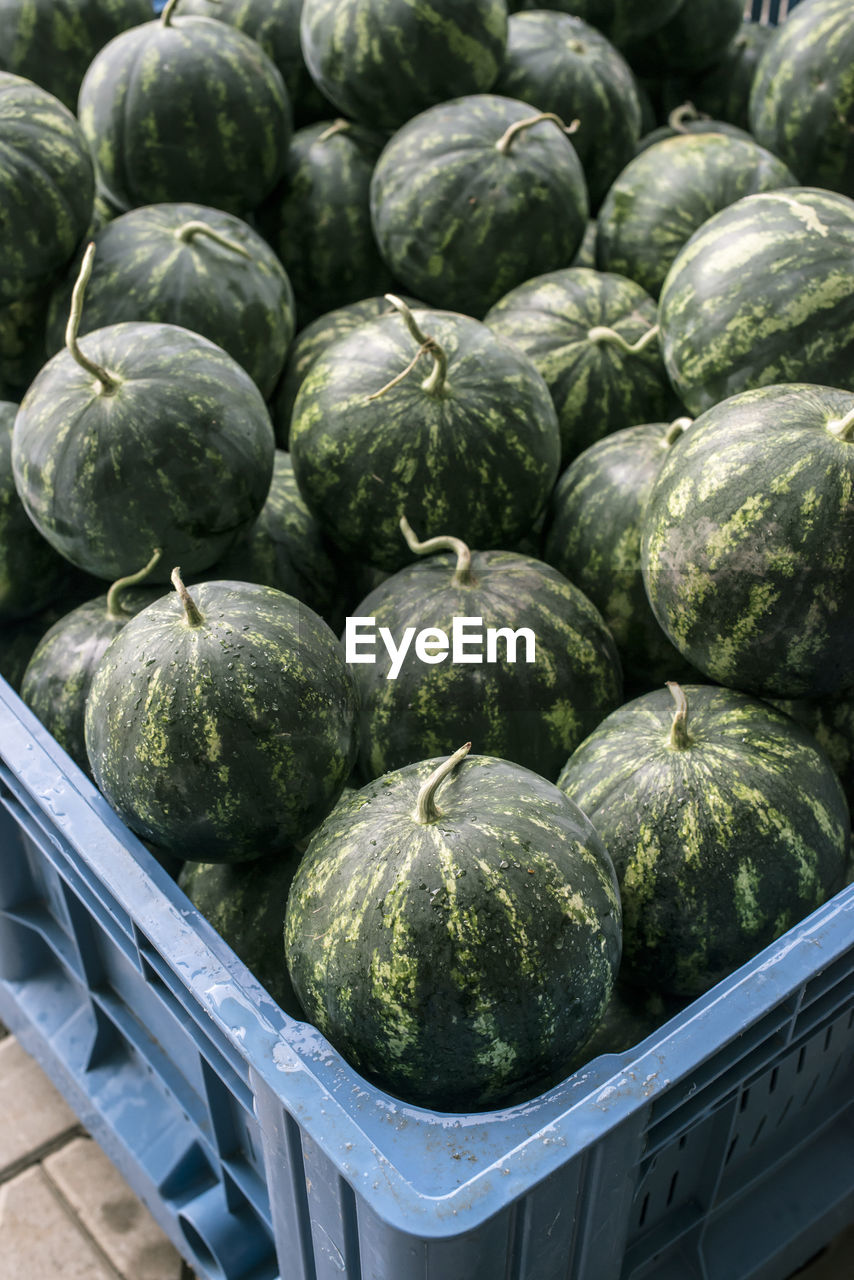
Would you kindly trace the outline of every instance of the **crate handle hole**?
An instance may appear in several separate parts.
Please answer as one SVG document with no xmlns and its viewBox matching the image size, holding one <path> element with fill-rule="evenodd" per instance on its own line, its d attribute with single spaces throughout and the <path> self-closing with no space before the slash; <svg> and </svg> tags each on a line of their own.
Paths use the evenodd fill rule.
<svg viewBox="0 0 854 1280">
<path fill-rule="evenodd" d="M 199 1268 L 208 1280 L 236 1280 L 250 1273 L 259 1280 L 270 1280 L 277 1275 L 273 1245 L 261 1223 L 247 1205 L 237 1210 L 230 1209 L 222 1185 L 218 1182 L 184 1205 L 178 1213 L 178 1220 L 185 1239 L 194 1256 Z"/>
<path fill-rule="evenodd" d="M 180 1224 L 184 1237 L 192 1252 L 196 1264 L 200 1265 L 205 1273 L 218 1280 L 225 1276 L 214 1255 L 193 1225 L 181 1217 Z"/>
</svg>

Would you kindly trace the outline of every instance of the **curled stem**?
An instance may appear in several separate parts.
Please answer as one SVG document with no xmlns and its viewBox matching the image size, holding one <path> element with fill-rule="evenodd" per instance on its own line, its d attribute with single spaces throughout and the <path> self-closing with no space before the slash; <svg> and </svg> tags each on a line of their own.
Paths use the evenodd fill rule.
<svg viewBox="0 0 854 1280">
<path fill-rule="evenodd" d="M 442 816 L 435 803 L 435 793 L 441 784 L 469 752 L 472 744 L 468 742 L 455 752 L 436 769 L 432 772 L 422 786 L 418 794 L 415 812 L 413 816 L 415 821 L 421 825 L 426 825 L 435 821 Z"/>
<path fill-rule="evenodd" d="M 162 548 L 156 548 L 147 564 L 140 570 L 117 580 L 112 584 L 107 593 L 107 615 L 114 620 L 123 620 L 129 615 L 122 607 L 119 600 L 119 596 L 126 588 L 134 586 L 142 582 L 155 567 L 161 558 Z"/>
<path fill-rule="evenodd" d="M 423 355 L 428 354 L 433 356 L 434 363 L 430 375 L 420 384 L 422 389 L 430 394 L 439 395 L 444 391 L 447 371 L 447 358 L 443 349 L 435 339 L 423 333 L 408 306 L 402 299 L 392 294 L 385 294 L 385 298 L 393 305 L 403 319 L 411 335 L 419 344 L 419 348 L 406 368 L 379 389 L 365 398 L 369 401 L 379 398 L 409 375 Z"/>
<path fill-rule="evenodd" d="M 242 245 L 217 231 L 207 223 L 202 220 L 191 220 L 178 227 L 173 233 L 176 238 L 184 243 L 188 243 L 197 235 L 205 236 L 221 246 L 251 260 L 251 253 Z"/>
<path fill-rule="evenodd" d="M 401 516 L 399 526 L 410 549 L 417 554 L 429 554 L 433 552 L 448 550 L 456 554 L 457 562 L 453 578 L 454 586 L 470 585 L 472 581 L 471 564 L 471 552 L 467 544 L 452 535 L 441 535 L 422 541 L 417 538 L 405 516 Z"/>
<path fill-rule="evenodd" d="M 595 326 L 588 330 L 587 336 L 588 340 L 595 343 L 602 342 L 608 342 L 618 347 L 626 353 L 638 354 L 659 337 L 659 327 L 657 323 L 632 344 L 628 343 L 625 338 L 614 329 L 606 326 Z"/>
<path fill-rule="evenodd" d="M 665 447 L 669 447 L 675 443 L 692 423 L 693 419 L 688 416 L 683 416 L 675 419 L 670 423 L 663 437 L 663 443 Z"/>
<path fill-rule="evenodd" d="M 827 429 L 837 436 L 840 440 L 848 442 L 854 441 L 854 407 L 849 413 L 839 419 L 830 420 L 827 425 Z"/>
<path fill-rule="evenodd" d="M 557 125 L 566 136 L 570 136 L 576 132 L 580 126 L 580 119 L 574 119 L 568 126 L 556 113 L 546 112 L 541 112 L 524 119 L 517 121 L 510 125 L 495 144 L 496 150 L 502 154 L 507 154 L 514 140 L 518 134 L 541 122 L 548 121 Z"/>
<path fill-rule="evenodd" d="M 205 619 L 187 590 L 181 578 L 179 566 L 172 569 L 171 578 L 172 583 L 179 596 L 185 612 L 185 623 L 190 627 L 197 627 L 202 625 Z"/>
<path fill-rule="evenodd" d="M 684 749 L 691 745 L 692 740 L 688 732 L 687 726 L 688 704 L 683 690 L 677 682 L 668 681 L 666 683 L 676 704 L 676 710 L 672 721 L 669 741 L 672 748 L 679 750 Z"/>
<path fill-rule="evenodd" d="M 161 12 L 161 26 L 167 26 L 171 25 L 171 18 L 179 0 L 167 0 Z"/>
<path fill-rule="evenodd" d="M 349 120 L 342 118 L 338 118 L 319 134 L 315 141 L 318 142 L 323 142 L 336 135 L 343 132 L 349 132 L 352 128 L 352 124 Z"/>
<path fill-rule="evenodd" d="M 668 115 L 667 122 L 669 127 L 680 133 L 689 132 L 685 127 L 688 122 L 711 119 L 709 115 L 698 110 L 692 102 L 687 101 L 675 107 Z"/>
<path fill-rule="evenodd" d="M 70 312 L 65 333 L 66 346 L 73 359 L 84 369 L 94 377 L 102 394 L 110 394 L 116 391 L 120 384 L 120 380 L 90 358 L 81 350 L 78 340 L 78 333 L 82 315 L 86 287 L 91 276 L 95 251 L 95 242 L 90 242 L 86 249 L 78 276 L 73 289 Z"/>
</svg>

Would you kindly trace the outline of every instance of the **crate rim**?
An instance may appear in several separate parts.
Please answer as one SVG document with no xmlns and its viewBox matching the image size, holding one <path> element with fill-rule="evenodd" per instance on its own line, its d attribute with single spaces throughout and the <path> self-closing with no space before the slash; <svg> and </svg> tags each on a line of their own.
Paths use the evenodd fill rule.
<svg viewBox="0 0 854 1280">
<path fill-rule="evenodd" d="M 294 1021 L 277 1006 L 85 776 L 6 683 L 0 677 L 0 749 L 8 771 L 73 852 L 76 872 L 96 877 L 167 963 L 177 940 L 183 948 L 180 962 L 170 966 L 247 1067 L 251 1086 L 261 1080 L 383 1222 L 405 1233 L 438 1238 L 479 1227 L 623 1123 L 643 1123 L 654 1102 L 681 1085 L 684 1099 L 692 1096 L 691 1077 L 698 1069 L 843 955 L 854 939 L 854 882 L 625 1053 L 598 1057 L 534 1100 L 506 1109 L 466 1114 L 432 1112 L 400 1102 L 361 1078 L 312 1026 Z M 423 1188 L 400 1168 L 391 1153 L 402 1132 L 407 1142 L 425 1140 L 435 1157 L 444 1148 L 450 1175 L 444 1188 Z M 458 1148 L 480 1141 L 490 1133 L 494 1158 L 462 1177 L 468 1161 Z"/>
</svg>

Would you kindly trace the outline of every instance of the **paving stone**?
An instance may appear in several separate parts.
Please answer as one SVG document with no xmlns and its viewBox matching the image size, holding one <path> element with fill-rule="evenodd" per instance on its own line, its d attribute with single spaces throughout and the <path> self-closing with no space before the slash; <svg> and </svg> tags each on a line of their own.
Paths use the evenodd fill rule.
<svg viewBox="0 0 854 1280">
<path fill-rule="evenodd" d="M 0 1115 L 4 1119 L 0 1129 L 0 1183 L 36 1160 L 46 1151 L 58 1145 L 80 1130 L 78 1119 L 44 1073 L 11 1035 L 0 1040 Z"/>
<path fill-rule="evenodd" d="M 129 1280 L 181 1280 L 183 1266 L 181 1257 L 145 1206 L 130 1189 L 122 1176 L 98 1145 L 89 1137 L 80 1137 L 70 1142 L 44 1160 L 42 1168 L 121 1276 Z"/>
<path fill-rule="evenodd" d="M 34 1166 L 0 1186 L 0 1235 L 3 1245 L 0 1255 L 0 1280 L 48 1280 L 116 1280 L 116 1274 L 100 1255 L 94 1244 L 62 1205 L 41 1168 Z"/>
</svg>

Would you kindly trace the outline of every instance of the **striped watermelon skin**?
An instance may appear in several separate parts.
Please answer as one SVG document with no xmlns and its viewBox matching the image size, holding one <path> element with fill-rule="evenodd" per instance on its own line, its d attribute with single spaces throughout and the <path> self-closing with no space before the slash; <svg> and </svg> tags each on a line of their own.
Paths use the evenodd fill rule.
<svg viewBox="0 0 854 1280">
<path fill-rule="evenodd" d="M 413 559 L 398 529 L 403 514 L 423 538 L 444 534 L 451 525 L 469 546 L 504 547 L 513 545 L 532 528 L 558 475 L 560 449 L 559 429 L 549 390 L 528 357 L 476 320 L 464 315 L 417 309 L 412 314 L 425 335 L 439 343 L 447 358 L 447 374 L 440 392 L 427 389 L 433 357 L 426 355 L 411 372 L 377 399 L 370 399 L 408 368 L 419 348 L 399 314 L 367 322 L 335 341 L 316 361 L 298 392 L 291 421 L 290 448 L 296 480 L 311 512 L 339 548 L 357 559 L 391 573 Z"/>
<path fill-rule="evenodd" d="M 753 81 L 760 58 L 776 33 L 777 27 L 746 19 L 720 59 L 700 74 L 677 80 L 665 87 L 665 99 L 673 108 L 689 100 L 699 111 L 714 119 L 730 123 L 750 132 L 749 104 Z M 772 148 L 777 155 L 780 148 Z"/>
<path fill-rule="evenodd" d="M 178 874 L 178 885 L 194 905 L 268 991 L 280 1008 L 293 1017 L 304 1020 L 304 1014 L 294 992 L 285 963 L 282 940 L 287 897 L 300 855 L 295 848 L 283 853 L 236 864 L 220 863 L 186 862 Z"/>
<path fill-rule="evenodd" d="M 796 185 L 797 179 L 783 162 L 752 140 L 711 132 L 678 135 L 649 146 L 627 164 L 613 183 L 600 210 L 597 225 L 597 262 L 602 270 L 619 273 L 639 283 L 652 297 L 657 298 L 672 262 L 691 235 L 712 216 L 744 196 Z"/>
<path fill-rule="evenodd" d="M 840 778 L 850 810 L 854 815 L 854 691 L 848 690 L 832 698 L 821 700 L 777 700 L 774 704 L 808 730 L 813 735 Z"/>
<path fill-rule="evenodd" d="M 708 219 L 690 238 L 677 255 L 662 286 L 659 303 L 662 354 L 669 378 L 689 411 L 695 415 L 733 394 L 752 388 L 786 382 L 810 382 L 854 391 L 854 201 L 831 191 L 792 186 L 779 191 L 746 196 Z"/>
<path fill-rule="evenodd" d="M 275 445 L 271 422 L 261 394 L 247 373 L 222 348 L 181 327 L 140 321 L 108 326 L 86 335 L 80 344 L 86 355 L 121 381 L 113 393 L 98 393 L 99 381 L 64 351 L 51 358 L 30 386 L 18 410 L 13 431 L 12 462 L 18 492 L 29 517 L 48 542 L 74 565 L 110 582 L 136 571 L 159 546 L 163 556 L 151 580 L 166 581 L 175 563 L 191 573 L 210 567 L 258 516 L 270 486 Z"/>
<path fill-rule="evenodd" d="M 854 627 L 854 442 L 828 429 L 854 409 L 854 397 L 846 391 L 807 384 L 782 384 L 733 396 L 699 417 L 669 453 L 649 497 L 643 521 L 641 552 L 645 587 L 655 615 L 678 651 L 709 679 L 756 694 L 781 698 L 830 696 L 854 683 L 854 653 L 850 642 Z"/>
<path fill-rule="evenodd" d="M 76 111 L 79 88 L 86 70 L 96 53 L 110 40 L 126 29 L 151 20 L 152 10 L 149 0 L 50 0 L 13 0 L 0 6 L 0 69 L 29 79 L 56 97 L 72 112 Z"/>
<path fill-rule="evenodd" d="M 290 279 L 276 253 L 251 226 L 231 213 L 190 202 L 147 205 L 115 218 L 93 236 L 96 249 L 92 271 L 87 283 L 79 333 L 83 334 L 113 324 L 130 321 L 147 321 L 178 325 L 207 337 L 230 354 L 249 373 L 265 398 L 273 392 L 296 328 L 295 304 Z M 65 332 L 74 284 L 79 270 L 78 261 L 51 297 L 47 320 L 48 354 L 52 355 L 65 345 Z M 210 228 L 220 241 L 197 229 L 198 223 Z"/>
<path fill-rule="evenodd" d="M 384 647 L 377 639 L 376 662 L 352 667 L 360 697 L 360 771 L 366 781 L 415 761 L 452 752 L 465 733 L 479 753 L 511 760 L 553 781 L 568 755 L 622 699 L 622 672 L 614 642 L 600 615 L 579 588 L 542 561 L 509 551 L 472 552 L 470 581 L 464 585 L 455 583 L 456 556 L 432 555 L 387 578 L 354 609 L 356 616 L 373 617 L 377 628 L 387 626 L 398 639 L 406 627 L 443 629 L 450 636 L 454 617 L 482 618 L 478 629 L 528 627 L 536 637 L 535 660 L 528 664 L 523 640 L 519 641 L 514 663 L 507 660 L 503 641 L 498 645 L 499 663 L 455 663 L 449 659 L 433 665 L 421 661 L 412 645 L 395 679 L 387 679 L 391 663 Z"/>
<path fill-rule="evenodd" d="M 667 689 L 650 692 L 619 708 L 572 754 L 557 785 L 584 810 L 599 832 L 617 868 L 623 911 L 624 942 L 621 980 L 645 989 L 695 997 L 745 962 L 842 887 L 850 843 L 850 818 L 838 777 L 812 736 L 789 718 L 759 700 L 730 689 L 686 684 L 688 746 L 674 746 L 670 738 L 675 705 Z"/>
<path fill-rule="evenodd" d="M 393 131 L 423 110 L 451 98 L 488 91 L 495 82 L 507 41 L 507 10 L 504 0 L 469 0 L 462 6 L 455 0 L 304 0 L 300 28 L 301 48 L 312 79 L 343 114 L 372 128 Z"/>
<path fill-rule="evenodd" d="M 222 578 L 259 583 L 276 588 L 304 602 L 324 618 L 335 608 L 339 584 L 337 571 L 322 533 L 300 494 L 289 453 L 277 449 L 274 456 L 272 479 L 267 497 L 256 521 L 235 543 L 227 555 L 206 573 L 208 578 Z"/>
<path fill-rule="evenodd" d="M 504 153 L 496 146 L 510 127 L 538 114 L 527 104 L 496 94 L 479 94 L 446 102 L 422 112 L 395 133 L 379 157 L 371 183 L 371 217 L 380 252 L 402 287 L 429 304 L 480 317 L 511 288 L 536 275 L 568 266 L 580 247 L 587 227 L 589 203 L 583 169 L 570 139 L 553 121 L 542 121 L 516 135 Z"/>
<path fill-rule="evenodd" d="M 624 52 L 632 67 L 641 75 L 660 76 L 664 73 L 699 72 L 715 64 L 722 56 L 740 28 L 744 11 L 744 0 L 683 0 L 670 18 L 647 36 L 627 43 Z"/>
<path fill-rule="evenodd" d="M 193 861 L 238 862 L 282 851 L 309 834 L 335 804 L 356 759 L 356 705 L 353 681 L 334 633 L 308 607 L 282 592 L 260 585 L 218 579 L 189 588 L 204 621 L 190 626 L 177 592 L 170 592 L 135 615 L 114 638 L 94 672 L 85 709 L 85 741 L 94 780 L 112 806 L 137 834 L 177 857 Z"/>
<path fill-rule="evenodd" d="M 550 498 L 542 557 L 578 587 L 596 607 L 614 638 L 628 683 L 647 687 L 669 679 L 686 679 L 692 670 L 667 638 L 649 607 L 641 571 L 641 523 L 646 502 L 669 451 L 679 442 L 680 425 L 657 422 L 632 426 L 615 432 L 586 449 L 564 470 Z"/>
<path fill-rule="evenodd" d="M 23 700 L 80 768 L 90 774 L 84 734 L 84 709 L 94 671 L 110 642 L 132 616 L 164 594 L 164 588 L 137 587 L 123 591 L 120 607 L 110 613 L 106 594 L 101 594 L 71 609 L 46 630 L 34 649 L 22 677 L 20 691 Z"/>
<path fill-rule="evenodd" d="M 374 168 L 386 138 L 347 120 L 326 120 L 300 128 L 293 136 L 282 181 L 256 212 L 256 224 L 274 249 L 286 270 L 296 293 L 300 327 L 330 310 L 391 289 L 395 283 L 375 243 L 370 214 L 370 184 Z"/>
<path fill-rule="evenodd" d="M 0 224 L 3 228 L 4 249 L 0 263 L 0 306 L 25 299 L 52 281 L 53 276 L 70 262 L 90 223 L 94 199 L 94 171 L 84 134 L 74 116 L 52 95 L 22 77 L 0 71 Z"/>
<path fill-rule="evenodd" d="M 499 336 L 514 343 L 531 359 L 545 380 L 556 407 L 561 435 L 562 466 L 607 433 L 643 422 L 658 420 L 679 409 L 663 365 L 657 341 L 632 354 L 617 344 L 589 334 L 598 327 L 613 329 L 630 346 L 644 337 L 658 321 L 655 302 L 640 285 L 615 272 L 603 272 L 593 268 L 573 267 L 537 276 L 512 289 L 487 312 L 483 322 Z"/>
<path fill-rule="evenodd" d="M 618 47 L 633 39 L 647 35 L 668 21 L 680 6 L 683 0 L 649 0 L 640 7 L 635 0 L 551 0 L 548 9 L 568 13 L 581 18 L 600 31 Z M 509 0 L 508 10 L 511 14 L 521 11 L 545 8 L 542 0 Z"/>
<path fill-rule="evenodd" d="M 294 987 L 309 1017 L 360 1073 L 407 1102 L 440 1110 L 470 1111 L 533 1095 L 562 1078 L 606 1006 L 620 954 L 620 909 L 611 861 L 587 818 L 549 782 L 515 764 L 485 756 L 469 756 L 443 785 L 436 800 L 442 817 L 422 827 L 413 817 L 419 788 L 441 761 L 420 762 L 378 779 L 339 805 L 312 839 L 294 878 L 286 914 L 285 951 Z"/>
<path fill-rule="evenodd" d="M 685 104 L 678 117 L 671 112 L 671 120 L 667 123 L 651 129 L 640 138 L 636 148 L 636 156 L 648 148 L 664 140 L 672 137 L 708 133 L 718 133 L 748 141 L 755 141 L 747 130 L 725 121 L 713 120 L 698 114 L 691 104 Z"/>
<path fill-rule="evenodd" d="M 758 140 L 782 157 L 798 175 L 801 183 L 838 191 L 854 198 L 854 11 L 847 0 L 813 0 L 808 4 L 801 4 L 781 27 L 762 56 L 753 81 L 748 109 L 750 125 Z"/>
<path fill-rule="evenodd" d="M 516 14 L 509 20 L 507 50 L 493 93 L 526 102 L 542 111 L 554 113 L 568 123 L 577 118 L 580 126 L 571 138 L 584 172 L 591 209 L 597 209 L 614 179 L 632 157 L 641 132 L 641 109 L 631 68 L 615 47 L 602 33 L 579 17 L 540 8 L 533 12 Z"/>
<path fill-rule="evenodd" d="M 78 116 L 104 186 L 120 208 L 187 200 L 244 216 L 267 196 L 283 173 L 293 126 L 287 91 L 280 73 L 255 40 L 230 25 L 213 19 L 176 16 L 166 23 L 158 19 L 120 34 L 95 55 L 82 82 L 78 102 Z"/>
</svg>

